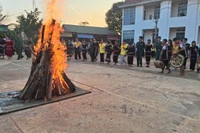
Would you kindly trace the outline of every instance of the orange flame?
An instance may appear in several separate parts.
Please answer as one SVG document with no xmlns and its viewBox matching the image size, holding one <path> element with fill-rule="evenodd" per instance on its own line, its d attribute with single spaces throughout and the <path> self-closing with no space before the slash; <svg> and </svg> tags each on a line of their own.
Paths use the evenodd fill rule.
<svg viewBox="0 0 200 133">
<path fill-rule="evenodd" d="M 54 87 L 52 88 L 55 88 L 56 81 L 64 82 L 62 75 L 63 71 L 67 68 L 67 57 L 65 52 L 66 48 L 66 46 L 60 42 L 60 34 L 63 30 L 59 21 L 61 20 L 61 12 L 62 12 L 60 7 L 64 4 L 63 0 L 46 0 L 47 5 L 46 12 L 46 16 L 44 21 L 45 29 L 44 34 L 43 43 L 41 43 L 42 37 L 42 29 L 40 30 L 40 34 L 37 45 L 34 48 L 35 53 L 36 55 L 41 51 L 46 52 L 44 51 L 50 50 L 50 52 L 52 56 L 50 60 L 51 64 L 50 65 L 50 70 L 52 74 L 52 84 Z M 55 24 L 52 24 L 52 20 L 56 20 Z"/>
</svg>

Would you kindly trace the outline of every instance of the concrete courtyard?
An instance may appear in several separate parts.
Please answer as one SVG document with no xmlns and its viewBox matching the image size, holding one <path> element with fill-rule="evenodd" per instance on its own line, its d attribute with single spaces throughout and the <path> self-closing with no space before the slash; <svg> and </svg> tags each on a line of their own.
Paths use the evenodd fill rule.
<svg viewBox="0 0 200 133">
<path fill-rule="evenodd" d="M 47 105 L 5 115 L 0 117 L 0 133 L 200 133 L 200 74 L 187 71 L 185 77 L 181 78 L 180 79 L 178 71 L 173 71 L 172 75 L 163 74 L 159 74 L 160 69 L 155 69 L 152 65 L 150 69 L 124 66 L 116 66 L 104 64 L 84 62 L 71 60 L 68 66 L 67 73 L 72 81 L 78 86 L 84 89 L 90 90 L 93 93 L 82 96 Z M 6 92 L 16 90 L 21 90 L 25 84 L 29 75 L 31 61 L 22 60 L 18 62 L 15 58 L 11 60 L 0 60 L 0 92 Z"/>
</svg>

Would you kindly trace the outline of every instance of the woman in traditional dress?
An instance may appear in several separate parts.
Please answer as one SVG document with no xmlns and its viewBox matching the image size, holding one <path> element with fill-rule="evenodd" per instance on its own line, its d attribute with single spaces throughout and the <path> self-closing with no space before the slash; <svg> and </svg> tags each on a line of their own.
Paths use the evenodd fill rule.
<svg viewBox="0 0 200 133">
<path fill-rule="evenodd" d="M 68 40 L 67 45 L 67 54 L 68 60 L 70 60 L 73 54 L 73 45 L 71 41 L 72 40 Z"/>
<path fill-rule="evenodd" d="M 147 44 L 145 46 L 146 58 L 146 62 L 147 66 L 145 67 L 149 67 L 150 65 L 150 63 L 152 55 L 152 46 L 151 41 L 152 40 L 148 39 Z"/>
<path fill-rule="evenodd" d="M 5 45 L 6 47 L 6 54 L 9 60 L 13 55 L 14 43 L 10 38 L 6 37 Z"/>
<path fill-rule="evenodd" d="M 119 52 L 120 54 L 120 49 L 117 41 L 116 40 L 113 48 L 113 60 L 115 66 L 118 62 Z"/>
<path fill-rule="evenodd" d="M 190 70 L 193 71 L 195 70 L 196 62 L 197 62 L 198 52 L 198 46 L 196 46 L 196 42 L 194 41 L 193 40 L 192 45 L 190 48 Z"/>
<path fill-rule="evenodd" d="M 171 71 L 169 67 L 169 62 L 168 49 L 169 47 L 167 43 L 167 39 L 163 39 L 162 44 L 162 48 L 160 56 L 160 59 L 164 64 L 168 71 L 168 75 L 169 73 L 170 75 Z M 161 73 L 164 73 L 164 69 L 163 67 Z"/>
<path fill-rule="evenodd" d="M 24 48 L 26 57 L 27 55 L 27 60 L 31 58 L 32 54 L 31 56 L 32 52 L 31 54 L 32 42 L 29 40 L 25 42 L 25 47 Z"/>
<path fill-rule="evenodd" d="M 0 38 L 0 59 L 4 59 L 4 55 L 5 45 L 5 41 L 1 35 Z"/>
<path fill-rule="evenodd" d="M 172 56 L 173 43 L 171 39 L 169 39 L 168 42 L 168 54 L 169 52 L 168 56 L 170 60 Z"/>
<path fill-rule="evenodd" d="M 111 61 L 112 47 L 111 43 L 109 41 L 105 48 L 106 52 L 106 60 L 105 61 L 109 64 Z"/>
<path fill-rule="evenodd" d="M 129 43 L 129 45 L 127 49 L 127 54 L 128 58 L 127 56 L 127 61 L 129 66 L 133 66 L 133 62 L 135 54 L 135 48 L 132 43 L 133 42 Z"/>
</svg>

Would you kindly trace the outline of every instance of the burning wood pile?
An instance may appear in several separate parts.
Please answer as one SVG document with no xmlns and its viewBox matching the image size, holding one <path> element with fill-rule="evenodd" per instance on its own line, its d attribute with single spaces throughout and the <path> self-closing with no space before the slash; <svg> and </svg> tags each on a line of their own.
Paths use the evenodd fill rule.
<svg viewBox="0 0 200 133">
<path fill-rule="evenodd" d="M 33 59 L 32 66 L 29 78 L 23 90 L 20 95 L 20 99 L 27 100 L 50 99 L 54 96 L 59 96 L 74 92 L 76 90 L 74 85 L 67 76 L 65 72 L 65 71 L 67 67 L 67 57 L 65 52 L 66 48 L 60 41 L 60 33 L 62 32 L 62 28 L 59 22 L 60 4 L 62 4 L 62 0 L 48 0 L 47 2 L 46 17 L 45 21 L 41 29 L 38 42 L 36 46 L 35 46 L 33 50 L 34 52 L 35 58 Z"/>
</svg>

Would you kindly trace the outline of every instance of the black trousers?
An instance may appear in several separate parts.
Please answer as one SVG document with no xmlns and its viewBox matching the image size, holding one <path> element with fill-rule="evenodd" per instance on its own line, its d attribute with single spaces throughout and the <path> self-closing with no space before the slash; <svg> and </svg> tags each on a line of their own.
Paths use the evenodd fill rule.
<svg viewBox="0 0 200 133">
<path fill-rule="evenodd" d="M 100 62 L 103 63 L 104 61 L 104 53 L 100 53 Z"/>
<path fill-rule="evenodd" d="M 149 65 L 150 64 L 151 56 L 147 55 L 146 56 L 146 64 Z"/>
<path fill-rule="evenodd" d="M 27 49 L 26 51 L 25 49 L 25 55 L 28 57 L 26 58 L 31 58 L 31 50 Z"/>
<path fill-rule="evenodd" d="M 114 63 L 118 63 L 118 56 L 120 55 L 115 55 L 114 53 L 113 57 L 113 61 Z"/>
<path fill-rule="evenodd" d="M 79 49 L 75 49 L 75 60 L 79 59 L 77 57 L 78 55 L 80 61 L 81 57 L 80 50 Z"/>
<path fill-rule="evenodd" d="M 155 56 L 155 51 L 152 51 L 152 58 L 156 57 Z"/>
<path fill-rule="evenodd" d="M 130 56 L 129 54 L 127 59 L 128 65 L 133 65 L 133 60 L 134 56 Z"/>
<path fill-rule="evenodd" d="M 191 70 L 195 70 L 196 62 L 197 62 L 197 58 L 191 58 L 190 64 L 190 68 Z"/>
<path fill-rule="evenodd" d="M 93 52 L 90 53 L 91 61 L 92 62 L 94 62 L 95 58 L 95 53 Z"/>
<path fill-rule="evenodd" d="M 184 67 L 186 68 L 187 63 L 187 59 L 189 58 L 185 58 L 184 63 Z"/>
<path fill-rule="evenodd" d="M 106 56 L 106 60 L 105 61 L 109 63 L 111 62 L 111 53 L 107 53 Z"/>
<path fill-rule="evenodd" d="M 142 54 L 144 53 L 139 53 L 138 51 L 137 56 L 137 66 L 139 66 L 139 64 L 142 68 Z M 142 52 L 142 51 L 141 50 L 141 52 Z"/>
<path fill-rule="evenodd" d="M 86 60 L 87 60 L 87 52 L 82 52 L 83 59 Z"/>
</svg>

